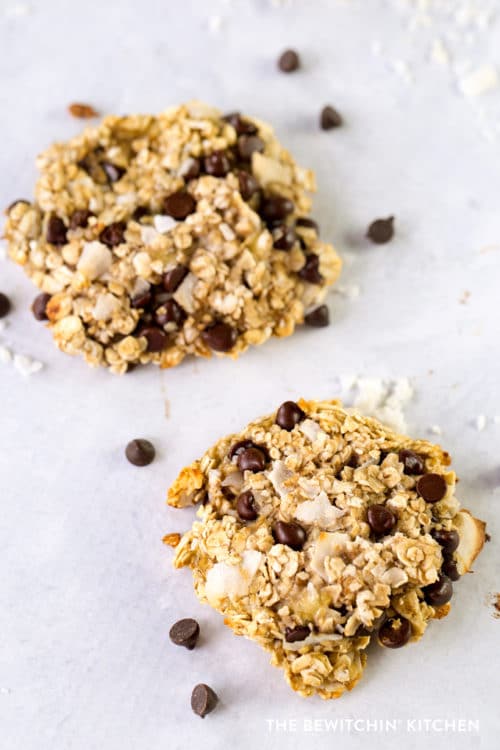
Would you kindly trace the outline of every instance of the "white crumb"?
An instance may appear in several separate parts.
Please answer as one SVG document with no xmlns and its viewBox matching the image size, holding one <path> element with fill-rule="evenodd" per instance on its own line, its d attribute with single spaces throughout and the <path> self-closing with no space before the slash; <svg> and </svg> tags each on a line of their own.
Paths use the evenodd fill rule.
<svg viewBox="0 0 500 750">
<path fill-rule="evenodd" d="M 223 24 L 223 19 L 219 16 L 215 15 L 208 18 L 208 28 L 211 33 L 216 33 L 220 32 Z"/>
<path fill-rule="evenodd" d="M 460 91 L 464 96 L 473 97 L 481 95 L 497 87 L 499 82 L 496 68 L 491 65 L 483 65 L 460 79 L 458 83 Z"/>
<path fill-rule="evenodd" d="M 8 363 L 11 362 L 12 358 L 12 354 L 10 350 L 6 347 L 4 346 L 0 346 L 0 362 L 4 363 Z"/>
<path fill-rule="evenodd" d="M 349 299 L 354 299 L 359 297 L 361 290 L 360 286 L 355 284 L 350 285 L 337 285 L 333 288 L 333 292 L 341 295 Z"/>
<path fill-rule="evenodd" d="M 19 354 L 14 354 L 13 361 L 14 367 L 19 371 L 21 375 L 25 376 L 29 376 L 38 372 L 43 368 L 43 363 L 35 360 L 28 356 Z"/>
<path fill-rule="evenodd" d="M 357 389 L 357 394 L 352 405 L 361 412 L 378 419 L 383 423 L 398 432 L 405 432 L 407 428 L 404 410 L 414 395 L 414 391 L 409 379 L 405 377 L 388 380 L 373 377 L 369 378 L 360 377 L 355 380 L 354 384 Z"/>
<path fill-rule="evenodd" d="M 396 59 L 389 63 L 391 68 L 393 72 L 404 80 L 408 83 L 413 83 L 413 74 L 408 63 L 403 60 Z"/>
<path fill-rule="evenodd" d="M 485 429 L 486 425 L 486 416 L 481 414 L 476 417 L 475 424 L 476 428 L 478 431 L 482 431 Z"/>
<path fill-rule="evenodd" d="M 429 427 L 429 432 L 436 435 L 440 435 L 442 434 L 442 430 L 440 426 L 436 424 Z"/>
<path fill-rule="evenodd" d="M 28 15 L 31 11 L 30 6 L 23 4 L 17 4 L 7 7 L 4 11 L 4 15 L 8 17 L 20 17 Z"/>
</svg>

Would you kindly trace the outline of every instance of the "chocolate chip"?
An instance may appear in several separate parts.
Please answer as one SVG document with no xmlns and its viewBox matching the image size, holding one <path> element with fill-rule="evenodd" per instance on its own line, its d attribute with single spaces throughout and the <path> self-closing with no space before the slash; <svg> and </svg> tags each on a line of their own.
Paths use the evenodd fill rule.
<svg viewBox="0 0 500 750">
<path fill-rule="evenodd" d="M 94 215 L 92 212 L 86 209 L 77 209 L 72 215 L 70 221 L 70 227 L 73 231 L 78 228 L 83 228 L 87 226 L 89 218 Z"/>
<path fill-rule="evenodd" d="M 178 191 L 168 196 L 164 199 L 163 208 L 165 213 L 177 220 L 184 220 L 189 215 L 193 213 L 196 209 L 196 201 L 190 193 L 182 191 Z"/>
<path fill-rule="evenodd" d="M 289 643 L 299 642 L 305 640 L 309 636 L 311 632 L 309 626 L 297 626 L 293 628 L 287 627 L 285 629 L 285 641 Z"/>
<path fill-rule="evenodd" d="M 236 131 L 237 135 L 241 135 L 245 134 L 250 135 L 257 133 L 257 127 L 251 122 L 242 118 L 240 112 L 234 112 L 226 115 L 222 118 L 224 121 L 229 123 Z"/>
<path fill-rule="evenodd" d="M 202 718 L 214 710 L 218 702 L 218 696 L 207 684 L 198 684 L 193 689 L 191 697 L 191 705 L 193 712 Z"/>
<path fill-rule="evenodd" d="M 383 244 L 388 242 L 393 238 L 394 232 L 394 217 L 392 216 L 385 219 L 379 219 L 372 222 L 369 226 L 367 232 L 367 237 L 377 244 Z"/>
<path fill-rule="evenodd" d="M 144 206 L 138 206 L 134 211 L 132 215 L 132 219 L 137 222 L 138 222 L 144 217 L 148 215 L 149 215 L 149 211 L 148 207 Z"/>
<path fill-rule="evenodd" d="M 240 135 L 237 141 L 237 148 L 238 154 L 242 161 L 250 161 L 253 153 L 256 152 L 263 152 L 265 144 L 262 139 L 255 135 Z"/>
<path fill-rule="evenodd" d="M 251 446 L 244 449 L 239 453 L 237 462 L 238 468 L 242 471 L 247 470 L 253 472 L 258 472 L 264 470 L 266 463 L 266 457 L 261 449 L 255 446 Z"/>
<path fill-rule="evenodd" d="M 231 162 L 226 151 L 218 150 L 209 155 L 204 158 L 204 167 L 207 174 L 217 177 L 223 177 L 231 170 Z"/>
<path fill-rule="evenodd" d="M 299 525 L 292 522 L 289 523 L 281 521 L 277 521 L 273 527 L 272 532 L 275 542 L 288 546 L 297 551 L 301 550 L 306 540 L 306 531 Z"/>
<path fill-rule="evenodd" d="M 440 529 L 442 530 L 434 530 L 431 532 L 432 536 L 440 545 L 445 553 L 451 555 L 458 548 L 460 540 L 458 532 L 455 529 L 449 530 Z"/>
<path fill-rule="evenodd" d="M 253 195 L 257 192 L 258 188 L 258 184 L 255 178 L 249 173 L 241 169 L 238 174 L 239 189 L 243 200 L 247 201 L 251 199 Z"/>
<path fill-rule="evenodd" d="M 252 521 L 258 518 L 258 512 L 255 503 L 255 499 L 251 491 L 245 491 L 239 495 L 236 505 L 236 509 L 239 516 L 242 520 Z"/>
<path fill-rule="evenodd" d="M 300 66 L 300 59 L 298 54 L 295 50 L 291 49 L 286 49 L 280 56 L 278 60 L 278 68 L 283 72 L 288 73 L 296 71 Z"/>
<path fill-rule="evenodd" d="M 141 308 L 145 308 L 150 304 L 152 299 L 152 295 L 150 291 L 145 292 L 137 295 L 132 298 L 130 303 L 132 308 L 136 309 Z"/>
<path fill-rule="evenodd" d="M 443 562 L 441 570 L 443 574 L 449 578 L 454 582 L 460 579 L 460 574 L 459 574 L 456 562 L 450 557 L 446 557 Z"/>
<path fill-rule="evenodd" d="M 292 201 L 285 197 L 276 195 L 264 199 L 260 205 L 259 212 L 262 218 L 268 223 L 282 222 L 294 209 L 294 205 Z"/>
<path fill-rule="evenodd" d="M 189 269 L 183 265 L 178 265 L 164 273 L 162 281 L 163 287 L 166 292 L 173 293 L 175 292 L 187 274 Z"/>
<path fill-rule="evenodd" d="M 285 224 L 281 224 L 272 229 L 273 241 L 273 245 L 275 249 L 287 251 L 291 250 L 294 246 L 297 240 L 297 236 L 294 229 Z"/>
<path fill-rule="evenodd" d="M 319 233 L 319 227 L 318 223 L 314 220 L 308 217 L 300 217 L 296 219 L 295 224 L 298 227 L 310 228 L 315 230 L 318 235 Z"/>
<path fill-rule="evenodd" d="M 327 305 L 323 304 L 313 310 L 304 316 L 304 320 L 305 324 L 312 327 L 325 327 L 329 325 L 329 310 Z"/>
<path fill-rule="evenodd" d="M 99 236 L 100 241 L 109 247 L 114 247 L 120 244 L 124 241 L 124 236 L 125 226 L 124 222 L 114 222 L 103 229 Z"/>
<path fill-rule="evenodd" d="M 127 444 L 125 452 L 127 460 L 135 466 L 145 466 L 150 464 L 153 460 L 155 456 L 155 450 L 153 444 L 149 441 L 145 439 L 134 439 Z"/>
<path fill-rule="evenodd" d="M 47 225 L 46 238 L 48 243 L 60 246 L 65 244 L 67 242 L 66 227 L 62 219 L 54 215 L 50 215 Z"/>
<path fill-rule="evenodd" d="M 329 130 L 341 126 L 343 122 L 341 115 L 331 106 L 327 105 L 321 110 L 320 117 L 320 127 L 324 130 Z"/>
<path fill-rule="evenodd" d="M 412 632 L 411 624 L 407 619 L 397 616 L 387 620 L 380 628 L 378 632 L 378 640 L 384 647 L 391 648 L 398 648 L 404 646 L 410 639 Z"/>
<path fill-rule="evenodd" d="M 324 279 L 319 270 L 319 258 L 315 253 L 306 254 L 305 263 L 301 270 L 297 273 L 301 278 L 309 283 L 316 284 L 321 284 Z"/>
<path fill-rule="evenodd" d="M 166 347 L 168 340 L 167 334 L 160 327 L 149 325 L 140 330 L 139 335 L 145 337 L 147 340 L 147 346 L 146 350 L 153 353 L 162 351 Z"/>
<path fill-rule="evenodd" d="M 47 305 L 51 298 L 51 295 L 45 293 L 41 293 L 36 296 L 32 303 L 31 308 L 33 314 L 36 320 L 41 321 L 48 320 L 46 309 L 47 309 Z"/>
<path fill-rule="evenodd" d="M 383 536 L 389 533 L 393 529 L 397 522 L 397 517 L 391 509 L 384 505 L 378 504 L 370 505 L 367 511 L 367 521 L 371 529 L 376 536 Z"/>
<path fill-rule="evenodd" d="M 198 178 L 201 172 L 201 163 L 199 159 L 192 157 L 190 157 L 185 164 L 179 174 L 185 181 L 187 181 Z"/>
<path fill-rule="evenodd" d="M 285 401 L 278 409 L 275 422 L 284 430 L 291 431 L 295 426 L 295 425 L 302 421 L 306 416 L 303 410 L 293 401 Z"/>
<path fill-rule="evenodd" d="M 189 650 L 193 650 L 199 637 L 200 631 L 200 627 L 196 620 L 190 618 L 186 618 L 178 621 L 170 628 L 169 635 L 171 641 L 176 645 L 185 647 Z"/>
<path fill-rule="evenodd" d="M 246 448 L 253 447 L 259 447 L 254 444 L 252 440 L 247 439 L 236 442 L 231 448 L 228 455 L 231 461 L 235 457 L 239 456 Z"/>
<path fill-rule="evenodd" d="M 221 322 L 214 324 L 203 331 L 201 336 L 205 344 L 214 351 L 223 352 L 227 352 L 233 348 L 237 339 L 237 332 L 233 327 L 226 323 Z"/>
<path fill-rule="evenodd" d="M 11 307 L 11 303 L 9 298 L 5 294 L 0 292 L 0 318 L 7 316 L 10 311 Z"/>
<path fill-rule="evenodd" d="M 165 303 L 155 310 L 155 317 L 156 321 L 160 326 L 164 326 L 170 323 L 174 323 L 179 327 L 181 326 L 187 317 L 185 312 L 181 306 L 173 299 L 169 299 Z"/>
<path fill-rule="evenodd" d="M 423 588 L 422 590 L 424 594 L 425 601 L 432 606 L 441 606 L 449 602 L 453 595 L 453 588 L 452 583 L 449 577 L 445 575 L 440 575 L 436 582 Z"/>
<path fill-rule="evenodd" d="M 17 199 L 8 205 L 5 210 L 5 213 L 8 214 L 12 211 L 13 208 L 20 204 L 30 205 L 30 202 L 24 199 Z"/>
<path fill-rule="evenodd" d="M 118 182 L 125 173 L 125 169 L 114 164 L 109 162 L 102 162 L 101 166 L 105 173 L 110 183 Z"/>
<path fill-rule="evenodd" d="M 416 487 L 418 493 L 426 502 L 433 503 L 437 502 L 443 499 L 447 490 L 447 485 L 445 479 L 441 475 L 434 473 L 428 473 L 420 477 L 417 482 Z"/>
<path fill-rule="evenodd" d="M 408 449 L 399 450 L 398 459 L 404 466 L 404 473 L 407 475 L 420 475 L 424 473 L 425 469 L 425 462 L 422 456 L 411 450 Z"/>
</svg>

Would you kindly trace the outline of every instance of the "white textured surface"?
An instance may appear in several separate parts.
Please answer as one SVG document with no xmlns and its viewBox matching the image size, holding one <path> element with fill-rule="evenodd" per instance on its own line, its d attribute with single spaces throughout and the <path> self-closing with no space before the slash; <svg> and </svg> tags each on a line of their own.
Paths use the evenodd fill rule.
<svg viewBox="0 0 500 750">
<path fill-rule="evenodd" d="M 472 2 L 313 2 L 114 0 L 7 2 L 0 2 L 2 176 L 0 205 L 32 192 L 34 155 L 53 139 L 69 137 L 82 126 L 67 115 L 66 104 L 79 99 L 111 113 L 158 109 L 197 96 L 226 110 L 242 109 L 270 121 L 301 163 L 316 168 L 320 191 L 314 206 L 323 234 L 349 255 L 341 284 L 362 290 L 359 297 L 331 295 L 333 325 L 327 330 L 303 330 L 290 340 L 272 342 L 237 361 L 190 362 L 170 373 L 147 368 L 120 379 L 56 352 L 45 329 L 27 311 L 35 291 L 20 269 L 2 261 L 0 288 L 11 296 L 16 308 L 0 338 L 1 346 L 44 362 L 44 371 L 26 379 L 8 364 L 0 368 L 2 398 L 0 472 L 2 483 L 0 642 L 0 733 L 2 750 L 176 750 L 180 748 L 310 748 L 314 747 L 383 748 L 497 748 L 499 726 L 497 657 L 500 627 L 486 598 L 500 587 L 497 546 L 500 473 L 499 437 L 500 323 L 498 296 L 500 267 L 498 89 L 470 99 L 460 94 L 459 80 L 482 65 L 499 66 L 500 27 L 485 1 L 478 17 L 464 12 Z M 194 513 L 165 508 L 163 493 L 177 471 L 217 438 L 292 397 L 336 397 L 340 377 L 355 373 L 368 377 L 410 377 L 417 394 L 406 413 L 410 431 L 426 437 L 437 423 L 461 477 L 459 497 L 487 522 L 493 538 L 470 576 L 456 586 L 456 607 L 445 621 L 431 625 L 422 643 L 394 652 L 371 650 L 366 675 L 354 692 L 333 703 L 302 699 L 291 692 L 264 652 L 225 629 L 219 616 L 195 601 L 188 573 L 171 571 L 172 551 L 161 544 L 163 533 L 188 528 Z M 395 731 L 331 731 L 315 735 L 304 730 L 303 719 L 401 720 Z M 169 645 L 168 628 L 179 616 L 198 616 L 204 636 L 193 653 Z M 481 722 L 479 733 L 407 732 L 405 719 L 463 719 Z M 189 709 L 190 690 L 197 681 L 207 681 L 221 696 L 218 711 L 201 722 Z M 126 441 L 140 435 L 155 441 L 158 459 L 148 468 L 132 468 L 122 456 Z M 398 238 L 385 247 L 372 247 L 361 237 L 371 219 L 395 213 Z M 296 46 L 303 56 L 303 70 L 287 77 L 275 71 L 275 57 L 286 46 Z M 345 128 L 323 134 L 316 126 L 320 107 L 331 102 L 345 117 Z M 266 719 L 295 719 L 296 731 L 270 732 Z M 487 417 L 483 431 L 477 431 L 478 414 Z"/>
</svg>

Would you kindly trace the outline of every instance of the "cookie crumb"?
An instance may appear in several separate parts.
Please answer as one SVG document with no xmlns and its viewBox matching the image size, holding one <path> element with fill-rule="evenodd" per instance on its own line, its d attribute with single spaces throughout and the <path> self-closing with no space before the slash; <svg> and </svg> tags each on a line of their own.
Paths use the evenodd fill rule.
<svg viewBox="0 0 500 750">
<path fill-rule="evenodd" d="M 162 540 L 163 543 L 173 548 L 177 547 L 180 541 L 181 537 L 180 533 L 175 532 L 171 533 L 165 535 Z"/>
<path fill-rule="evenodd" d="M 98 117 L 99 113 L 90 105 L 83 103 L 76 102 L 69 105 L 68 108 L 69 113 L 74 117 L 80 119 L 88 119 Z"/>
</svg>

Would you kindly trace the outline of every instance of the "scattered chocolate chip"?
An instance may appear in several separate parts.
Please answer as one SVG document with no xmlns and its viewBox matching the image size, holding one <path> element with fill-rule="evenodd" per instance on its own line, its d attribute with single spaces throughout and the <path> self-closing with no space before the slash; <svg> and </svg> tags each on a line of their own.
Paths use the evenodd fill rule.
<svg viewBox="0 0 500 750">
<path fill-rule="evenodd" d="M 5 294 L 0 292 L 0 318 L 7 316 L 10 311 L 11 307 L 11 303 L 9 298 Z"/>
<path fill-rule="evenodd" d="M 265 144 L 262 139 L 255 135 L 240 135 L 237 141 L 237 148 L 238 154 L 242 161 L 250 161 L 253 153 L 256 152 L 263 152 Z"/>
<path fill-rule="evenodd" d="M 263 471 L 266 464 L 266 457 L 261 449 L 255 446 L 251 446 L 244 449 L 239 453 L 237 462 L 238 468 L 242 471 L 249 470 L 247 471 L 256 472 Z"/>
<path fill-rule="evenodd" d="M 313 310 L 304 316 L 304 320 L 305 324 L 312 327 L 325 327 L 329 325 L 329 310 L 327 305 L 323 304 Z"/>
<path fill-rule="evenodd" d="M 252 440 L 247 439 L 236 442 L 231 448 L 228 455 L 231 461 L 235 457 L 239 456 L 246 448 L 253 447 L 259 447 L 254 444 Z"/>
<path fill-rule="evenodd" d="M 431 532 L 433 537 L 440 545 L 446 554 L 451 555 L 458 548 L 460 540 L 458 532 L 455 529 L 449 530 L 440 529 L 442 530 L 435 530 Z"/>
<path fill-rule="evenodd" d="M 170 323 L 174 323 L 179 327 L 181 326 L 187 317 L 185 312 L 181 306 L 173 299 L 169 299 L 165 303 L 155 310 L 155 317 L 156 321 L 160 326 L 164 326 Z"/>
<path fill-rule="evenodd" d="M 122 243 L 124 239 L 125 226 L 124 222 L 114 222 L 103 229 L 99 236 L 100 241 L 109 247 L 114 247 Z"/>
<path fill-rule="evenodd" d="M 145 292 L 137 295 L 132 298 L 130 303 L 132 308 L 137 309 L 146 307 L 150 304 L 152 299 L 152 295 L 150 291 Z"/>
<path fill-rule="evenodd" d="M 78 228 L 83 228 L 87 226 L 89 218 L 93 216 L 92 212 L 86 209 L 80 209 L 75 211 L 72 215 L 70 219 L 70 227 L 73 231 Z"/>
<path fill-rule="evenodd" d="M 319 227 L 318 223 L 314 220 L 308 217 L 300 217 L 296 219 L 295 224 L 298 227 L 310 228 L 315 230 L 318 235 L 319 233 Z"/>
<path fill-rule="evenodd" d="M 149 209 L 145 206 L 138 206 L 134 211 L 132 215 L 132 219 L 137 222 L 138 222 L 144 217 L 148 215 L 149 215 Z"/>
<path fill-rule="evenodd" d="M 322 275 L 319 270 L 319 258 L 315 253 L 310 253 L 306 255 L 305 263 L 301 270 L 297 273 L 301 278 L 309 283 L 316 284 L 321 284 L 324 280 Z"/>
<path fill-rule="evenodd" d="M 251 521 L 257 519 L 258 513 L 254 497 L 251 491 L 245 491 L 239 495 L 236 505 L 236 509 L 239 516 L 242 520 Z"/>
<path fill-rule="evenodd" d="M 242 118 L 240 112 L 234 112 L 226 115 L 222 118 L 224 121 L 229 123 L 236 131 L 237 135 L 241 135 L 245 134 L 250 135 L 257 133 L 257 127 L 251 122 Z"/>
<path fill-rule="evenodd" d="M 118 182 L 125 173 L 125 169 L 114 164 L 109 162 L 102 162 L 101 166 L 105 173 L 110 183 Z"/>
<path fill-rule="evenodd" d="M 296 71 L 300 66 L 300 59 L 298 54 L 295 50 L 291 49 L 286 49 L 280 56 L 278 60 L 278 68 L 283 72 L 288 73 Z"/>
<path fill-rule="evenodd" d="M 418 493 L 426 502 L 433 503 L 437 502 L 443 499 L 447 490 L 446 480 L 441 475 L 434 473 L 428 473 L 420 477 L 417 482 L 416 487 Z"/>
<path fill-rule="evenodd" d="M 145 466 L 151 464 L 155 456 L 155 449 L 152 443 L 145 439 L 134 439 L 127 444 L 125 452 L 127 460 L 135 466 Z"/>
<path fill-rule="evenodd" d="M 310 634 L 310 628 L 307 626 L 297 626 L 293 628 L 287 627 L 285 629 L 285 641 L 289 643 L 299 642 L 305 640 Z"/>
<path fill-rule="evenodd" d="M 424 594 L 425 601 L 432 606 L 441 606 L 449 602 L 453 594 L 453 588 L 452 583 L 449 577 L 445 575 L 440 575 L 436 582 L 423 588 L 422 590 Z"/>
<path fill-rule="evenodd" d="M 166 197 L 163 203 L 163 209 L 165 213 L 177 220 L 184 220 L 189 215 L 193 213 L 196 209 L 196 201 L 190 193 L 182 191 L 178 191 Z"/>
<path fill-rule="evenodd" d="M 46 311 L 47 305 L 51 298 L 51 295 L 45 293 L 41 293 L 36 296 L 31 306 L 31 310 L 36 320 L 41 321 L 48 320 L 47 312 Z"/>
<path fill-rule="evenodd" d="M 30 202 L 24 199 L 16 199 L 16 200 L 12 202 L 6 207 L 5 212 L 7 215 L 11 212 L 13 208 L 20 204 L 30 205 Z"/>
<path fill-rule="evenodd" d="M 412 632 L 411 624 L 407 619 L 397 616 L 387 620 L 380 628 L 378 632 L 378 640 L 384 647 L 391 648 L 398 648 L 404 646 L 410 639 Z"/>
<path fill-rule="evenodd" d="M 489 533 L 485 533 L 485 542 L 487 543 L 491 541 L 491 535 Z"/>
<path fill-rule="evenodd" d="M 163 330 L 163 329 L 156 326 L 148 325 L 140 330 L 139 335 L 145 337 L 147 340 L 147 351 L 154 353 L 162 351 L 166 347 L 168 340 L 168 336 Z"/>
<path fill-rule="evenodd" d="M 367 514 L 367 521 L 374 534 L 377 536 L 383 536 L 389 533 L 393 529 L 397 522 L 397 517 L 391 509 L 384 505 L 379 504 L 375 504 L 368 507 Z"/>
<path fill-rule="evenodd" d="M 369 226 L 367 232 L 367 237 L 377 244 L 383 244 L 388 242 L 393 238 L 394 232 L 394 217 L 392 216 L 385 219 L 379 219 L 372 222 Z"/>
<path fill-rule="evenodd" d="M 90 105 L 83 103 L 73 103 L 68 106 L 68 110 L 71 115 L 76 118 L 83 119 L 88 119 L 98 117 L 99 113 Z"/>
<path fill-rule="evenodd" d="M 219 150 L 212 153 L 204 158 L 204 167 L 207 174 L 217 177 L 223 177 L 231 170 L 231 162 L 226 151 Z"/>
<path fill-rule="evenodd" d="M 251 199 L 253 195 L 257 192 L 258 188 L 258 184 L 255 178 L 249 173 L 245 171 L 241 170 L 238 174 L 239 189 L 243 200 L 247 201 Z"/>
<path fill-rule="evenodd" d="M 275 249 L 287 251 L 291 250 L 297 241 L 297 236 L 293 227 L 290 227 L 285 224 L 281 224 L 273 228 L 272 232 L 273 238 L 273 245 Z"/>
<path fill-rule="evenodd" d="M 67 240 L 66 233 L 66 227 L 62 219 L 54 215 L 50 215 L 47 225 L 46 238 L 48 243 L 60 246 L 65 244 Z"/>
<path fill-rule="evenodd" d="M 182 170 L 179 174 L 186 182 L 190 180 L 198 178 L 201 172 L 201 163 L 199 159 L 192 157 L 191 156 L 186 163 Z"/>
<path fill-rule="evenodd" d="M 297 551 L 301 550 L 306 540 L 306 531 L 299 525 L 292 522 L 288 523 L 283 521 L 279 521 L 274 524 L 272 531 L 273 537 L 276 543 L 286 545 Z"/>
<path fill-rule="evenodd" d="M 444 575 L 451 579 L 451 581 L 455 582 L 460 579 L 460 575 L 458 571 L 458 568 L 455 560 L 450 557 L 445 557 L 442 566 L 441 570 Z"/>
<path fill-rule="evenodd" d="M 198 684 L 193 689 L 191 697 L 191 705 L 193 712 L 202 718 L 214 710 L 218 702 L 218 696 L 207 684 Z"/>
<path fill-rule="evenodd" d="M 169 635 L 171 641 L 176 645 L 185 647 L 189 650 L 193 650 L 199 637 L 200 629 L 198 622 L 191 618 L 186 618 L 178 621 L 170 628 Z"/>
<path fill-rule="evenodd" d="M 209 327 L 202 332 L 201 336 L 205 344 L 214 351 L 223 352 L 227 352 L 233 348 L 237 339 L 237 332 L 233 327 L 226 323 L 220 322 Z"/>
<path fill-rule="evenodd" d="M 189 269 L 183 265 L 178 265 L 164 273 L 162 281 L 163 287 L 167 293 L 174 293 L 177 289 L 187 274 Z"/>
<path fill-rule="evenodd" d="M 295 425 L 302 421 L 306 416 L 303 410 L 293 401 L 285 401 L 278 409 L 275 422 L 284 430 L 291 431 L 295 426 Z"/>
<path fill-rule="evenodd" d="M 327 105 L 321 110 L 320 117 L 320 126 L 322 130 L 329 130 L 341 126 L 343 122 L 341 115 L 331 106 Z"/>
<path fill-rule="evenodd" d="M 259 212 L 262 218 L 268 223 L 282 222 L 294 209 L 294 205 L 292 201 L 285 197 L 276 195 L 264 199 L 260 206 Z"/>
<path fill-rule="evenodd" d="M 410 449 L 404 449 L 399 452 L 398 457 L 399 461 L 404 464 L 404 473 L 407 475 L 420 475 L 424 473 L 425 469 L 425 462 L 423 457 Z"/>
</svg>

